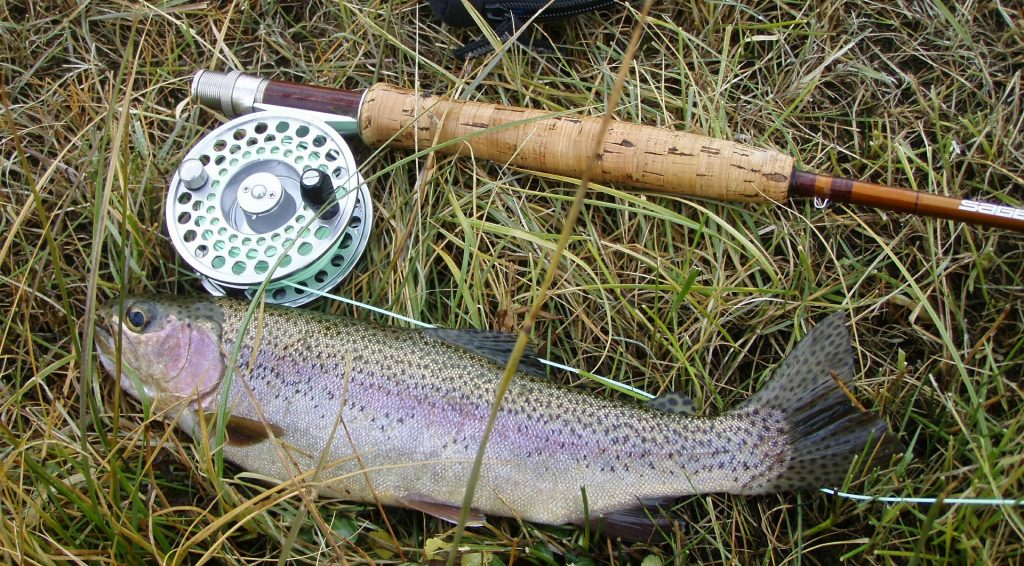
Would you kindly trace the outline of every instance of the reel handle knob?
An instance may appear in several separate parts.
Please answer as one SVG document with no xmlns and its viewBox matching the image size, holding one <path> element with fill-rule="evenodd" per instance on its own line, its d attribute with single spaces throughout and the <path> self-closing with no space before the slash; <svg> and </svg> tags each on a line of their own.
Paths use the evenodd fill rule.
<svg viewBox="0 0 1024 566">
<path fill-rule="evenodd" d="M 188 190 L 195 191 L 205 186 L 209 177 L 202 163 L 197 159 L 190 158 L 183 161 L 180 166 L 178 172 L 180 181 Z"/>
<path fill-rule="evenodd" d="M 329 175 L 318 169 L 306 169 L 300 177 L 300 191 L 302 198 L 310 208 L 318 211 L 329 202 L 333 204 L 320 216 L 321 220 L 330 221 L 338 215 L 340 208 L 336 198 L 334 186 Z"/>
</svg>

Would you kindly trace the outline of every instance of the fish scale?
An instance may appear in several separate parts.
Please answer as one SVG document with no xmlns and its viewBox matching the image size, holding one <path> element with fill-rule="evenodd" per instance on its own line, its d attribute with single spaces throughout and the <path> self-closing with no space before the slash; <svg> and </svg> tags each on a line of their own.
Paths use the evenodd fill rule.
<svg viewBox="0 0 1024 566">
<path fill-rule="evenodd" d="M 189 349 L 216 353 L 219 359 L 183 362 L 182 368 L 225 364 L 240 335 L 248 304 L 230 299 L 195 299 L 203 304 L 185 309 L 154 299 L 128 299 L 122 308 L 148 313 L 147 327 L 127 328 L 118 306 L 106 308 L 98 342 L 107 369 L 114 369 L 111 333 L 120 331 L 127 345 L 121 359 L 142 386 L 120 382 L 131 394 L 154 397 L 165 407 L 178 400 L 179 424 L 193 436 L 201 437 L 199 419 L 227 404 L 229 441 L 224 447 L 225 457 L 243 468 L 283 482 L 298 477 L 315 482 L 322 493 L 351 500 L 424 509 L 449 520 L 455 517 L 504 368 L 487 358 L 425 332 L 299 310 L 268 307 L 247 325 L 226 400 L 219 387 L 182 390 L 182 384 L 206 384 L 208 370 L 195 379 L 147 373 L 147 360 L 181 356 L 159 350 L 173 333 L 190 332 Z M 550 524 L 577 523 L 600 517 L 626 521 L 640 505 L 697 493 L 722 492 L 749 494 L 832 485 L 843 480 L 855 456 L 873 439 L 883 455 L 898 451 L 899 446 L 880 419 L 856 410 L 834 382 L 833 374 L 847 381 L 852 373 L 848 337 L 841 317 L 833 317 L 820 324 L 793 352 L 762 392 L 730 412 L 714 417 L 695 417 L 654 409 L 634 401 L 605 398 L 518 372 L 513 376 L 490 438 L 473 504 L 475 512 Z M 250 423 L 245 442 L 233 441 L 239 423 Z"/>
</svg>

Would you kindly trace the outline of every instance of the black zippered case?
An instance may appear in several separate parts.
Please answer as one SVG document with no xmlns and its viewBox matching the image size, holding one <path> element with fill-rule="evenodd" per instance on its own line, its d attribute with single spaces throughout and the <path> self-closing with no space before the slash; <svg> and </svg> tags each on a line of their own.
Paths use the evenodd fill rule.
<svg viewBox="0 0 1024 566">
<path fill-rule="evenodd" d="M 611 6 L 616 0 L 470 0 L 469 3 L 494 26 L 495 32 L 504 40 L 508 40 L 519 26 L 536 16 L 536 22 L 549 22 L 567 19 L 582 14 Z M 454 27 L 470 27 L 476 24 L 461 0 L 427 0 L 436 20 Z M 491 45 L 485 38 L 480 38 L 456 50 L 455 55 L 460 58 L 475 57 L 491 51 Z"/>
<path fill-rule="evenodd" d="M 614 0 L 535 0 L 470 0 L 470 4 L 491 22 L 501 22 L 510 15 L 524 22 L 546 7 L 537 20 L 541 22 L 557 21 L 610 6 L 615 3 Z M 456 27 L 473 27 L 474 22 L 461 0 L 427 0 L 436 19 L 448 25 Z"/>
</svg>

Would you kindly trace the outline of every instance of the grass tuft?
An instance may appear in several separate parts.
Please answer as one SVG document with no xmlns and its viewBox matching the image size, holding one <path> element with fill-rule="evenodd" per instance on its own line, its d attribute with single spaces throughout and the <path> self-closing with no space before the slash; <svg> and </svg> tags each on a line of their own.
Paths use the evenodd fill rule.
<svg viewBox="0 0 1024 566">
<path fill-rule="evenodd" d="M 541 56 L 514 45 L 500 61 L 456 62 L 450 51 L 479 34 L 432 23 L 425 2 L 326 3 L 0 3 L 0 425 L 0 561 L 22 564 L 383 563 L 440 559 L 451 538 L 451 526 L 412 512 L 312 499 L 302 485 L 268 486 L 237 470 L 214 479 L 208 455 L 121 393 L 90 356 L 95 305 L 123 292 L 200 293 L 201 288 L 164 236 L 163 205 L 168 181 L 181 157 L 220 117 L 183 102 L 195 68 L 238 68 L 282 79 L 360 89 L 379 81 L 549 111 L 600 112 L 624 56 L 636 12 L 626 6 L 543 29 L 562 52 Z M 884 415 L 914 456 L 844 488 L 873 495 L 1021 498 L 1024 494 L 1022 384 L 1024 372 L 1024 241 L 1019 234 L 866 209 L 795 202 L 771 208 L 662 197 L 593 185 L 534 331 L 545 356 L 653 393 L 680 390 L 692 396 L 703 414 L 715 414 L 757 391 L 811 320 L 837 310 L 851 311 L 859 371 L 855 393 L 867 407 Z M 617 112 L 618 118 L 734 139 L 791 153 L 808 170 L 1019 206 L 1024 200 L 1024 12 L 1005 0 L 981 3 L 754 0 L 750 2 L 664 2 L 652 12 Z M 374 176 L 375 228 L 365 258 L 336 292 L 441 326 L 517 330 L 532 305 L 572 200 L 574 181 L 473 160 L 363 150 L 364 171 Z M 835 563 L 1016 563 L 1024 560 L 1022 508 L 856 503 L 815 493 L 745 498 L 715 495 L 685 498 L 676 508 L 688 523 L 663 546 L 643 546 L 590 537 L 583 531 L 500 520 L 466 535 L 464 563 Z M 601 395 L 617 394 L 590 380 L 574 382 Z M 313 308 L 352 313 L 352 307 L 321 303 Z"/>
</svg>

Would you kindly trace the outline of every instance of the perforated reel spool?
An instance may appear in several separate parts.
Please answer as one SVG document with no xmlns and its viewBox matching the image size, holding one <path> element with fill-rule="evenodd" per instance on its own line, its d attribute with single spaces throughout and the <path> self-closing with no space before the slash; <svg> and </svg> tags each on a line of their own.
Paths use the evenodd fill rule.
<svg viewBox="0 0 1024 566">
<path fill-rule="evenodd" d="M 266 294 L 267 301 L 296 307 L 316 298 L 316 294 L 294 287 L 291 283 L 326 292 L 349 274 L 365 248 L 372 222 L 372 205 L 369 192 L 357 171 L 355 161 L 344 139 L 327 124 L 298 112 L 270 111 L 246 115 L 227 122 L 200 140 L 186 155 L 171 182 L 166 204 L 166 220 L 171 240 L 179 254 L 200 276 L 205 289 L 216 295 L 241 293 L 251 298 L 264 281 L 269 278 Z M 300 178 L 310 170 L 319 170 L 327 195 L 326 204 L 301 189 Z"/>
</svg>

